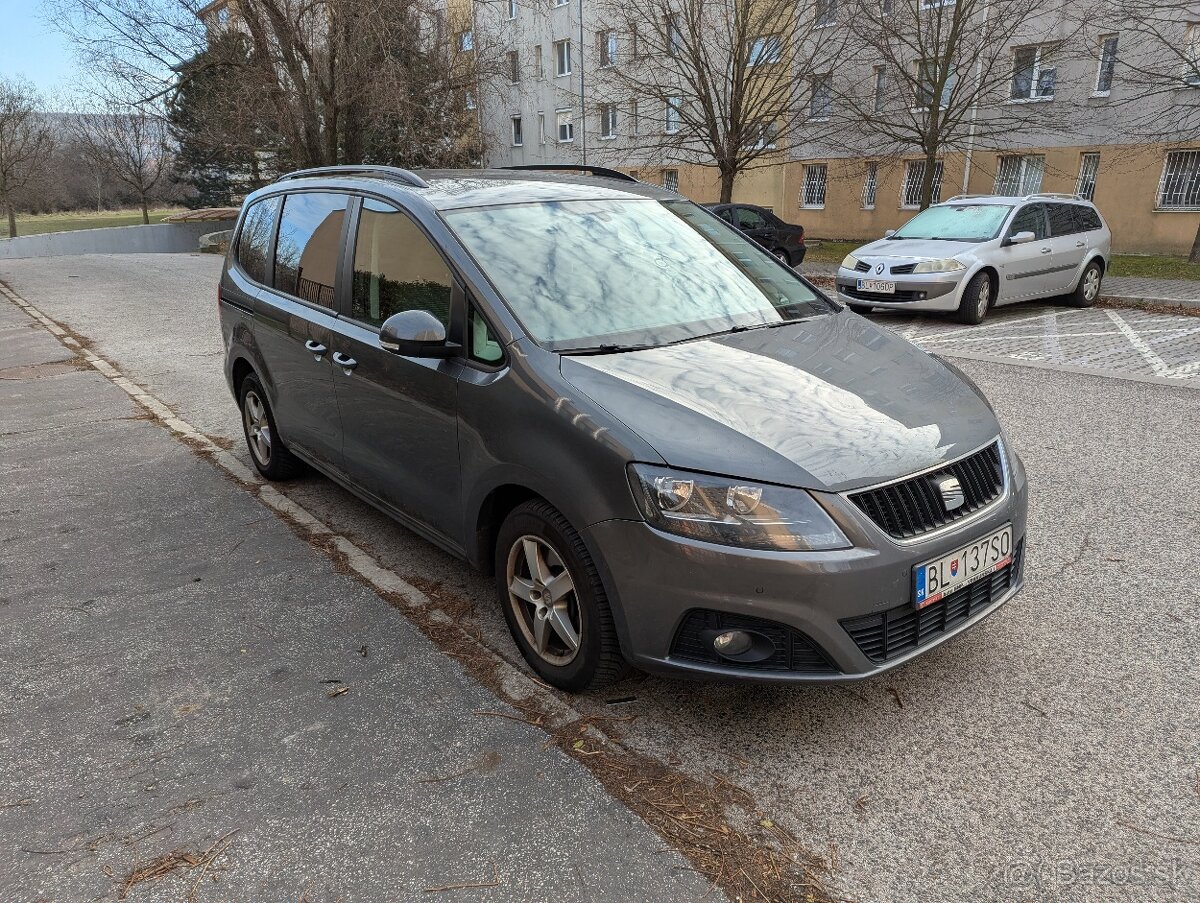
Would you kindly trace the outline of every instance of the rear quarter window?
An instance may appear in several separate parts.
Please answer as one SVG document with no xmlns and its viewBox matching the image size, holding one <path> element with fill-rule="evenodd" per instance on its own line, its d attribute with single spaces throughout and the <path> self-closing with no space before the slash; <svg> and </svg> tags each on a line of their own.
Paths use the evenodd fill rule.
<svg viewBox="0 0 1200 903">
<path fill-rule="evenodd" d="M 240 266 L 250 278 L 259 283 L 264 284 L 268 281 L 268 270 L 270 261 L 272 234 L 282 198 L 277 196 L 258 201 L 249 208 L 244 218 L 237 245 L 237 260 Z"/>
<path fill-rule="evenodd" d="M 1077 206 L 1075 210 L 1077 223 L 1080 231 L 1092 231 L 1102 229 L 1102 222 L 1099 215 L 1095 209 L 1083 206 Z"/>
</svg>

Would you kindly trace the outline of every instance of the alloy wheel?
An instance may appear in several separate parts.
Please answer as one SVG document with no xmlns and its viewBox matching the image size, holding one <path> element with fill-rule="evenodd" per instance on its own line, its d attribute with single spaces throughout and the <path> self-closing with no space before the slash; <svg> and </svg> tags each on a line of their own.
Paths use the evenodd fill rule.
<svg viewBox="0 0 1200 903">
<path fill-rule="evenodd" d="M 510 603 L 517 622 L 526 640 L 539 657 L 549 664 L 561 667 L 571 663 L 580 652 L 582 631 L 580 611 L 574 580 L 561 555 L 544 539 L 528 534 L 519 538 L 509 550 L 506 579 Z"/>
<path fill-rule="evenodd" d="M 255 391 L 252 389 L 247 391 L 243 403 L 243 418 L 251 452 L 261 466 L 266 467 L 270 464 L 272 439 L 269 421 L 264 403 Z"/>
<path fill-rule="evenodd" d="M 1086 301 L 1090 302 L 1095 300 L 1099 292 L 1101 281 L 1100 271 L 1094 266 L 1089 268 L 1084 277 L 1083 294 Z"/>
<path fill-rule="evenodd" d="M 976 302 L 977 315 L 981 318 L 987 313 L 990 303 L 991 287 L 990 280 L 984 279 L 980 285 Z"/>
</svg>

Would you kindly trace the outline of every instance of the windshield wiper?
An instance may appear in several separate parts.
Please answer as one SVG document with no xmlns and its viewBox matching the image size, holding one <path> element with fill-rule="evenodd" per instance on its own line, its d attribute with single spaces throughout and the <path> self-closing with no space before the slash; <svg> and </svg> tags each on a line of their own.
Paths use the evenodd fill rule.
<svg viewBox="0 0 1200 903">
<path fill-rule="evenodd" d="M 561 349 L 558 354 L 575 356 L 613 354 L 654 349 L 663 346 L 658 344 L 624 344 L 605 343 L 595 346 Z"/>
</svg>

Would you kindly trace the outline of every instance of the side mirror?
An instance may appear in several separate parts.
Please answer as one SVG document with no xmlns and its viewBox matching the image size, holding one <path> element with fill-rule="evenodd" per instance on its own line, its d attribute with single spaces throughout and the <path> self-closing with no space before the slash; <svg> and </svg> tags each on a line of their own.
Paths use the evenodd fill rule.
<svg viewBox="0 0 1200 903">
<path fill-rule="evenodd" d="M 459 345 L 448 343 L 445 326 L 427 310 L 411 309 L 391 315 L 381 326 L 379 337 L 380 348 L 403 356 L 423 358 L 443 358 L 455 356 L 461 349 Z"/>
<path fill-rule="evenodd" d="M 884 238 L 889 238 L 894 235 L 896 230 L 893 229 L 889 229 L 884 231 Z"/>
<path fill-rule="evenodd" d="M 1011 234 L 1004 244 L 1008 245 L 1024 244 L 1034 241 L 1036 236 L 1032 231 L 1024 231 Z"/>
</svg>

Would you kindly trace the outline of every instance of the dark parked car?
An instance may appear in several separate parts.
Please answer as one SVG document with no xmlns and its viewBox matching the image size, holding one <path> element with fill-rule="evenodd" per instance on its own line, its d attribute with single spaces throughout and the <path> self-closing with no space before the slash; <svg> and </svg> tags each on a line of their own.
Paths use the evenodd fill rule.
<svg viewBox="0 0 1200 903">
<path fill-rule="evenodd" d="M 239 405 L 253 463 L 267 479 L 289 479 L 310 465 L 422 536 L 496 578 L 498 601 L 524 659 L 548 682 L 575 692 L 615 679 L 630 664 L 651 670 L 781 681 L 858 679 L 898 665 L 979 622 L 1021 587 L 1027 496 L 1025 474 L 981 391 L 954 367 L 841 306 L 705 210 L 663 189 L 617 178 L 486 171 L 413 173 L 384 167 L 335 167 L 295 173 L 248 196 L 218 288 L 228 383 Z"/>
<path fill-rule="evenodd" d="M 806 254 L 805 233 L 802 226 L 785 223 L 770 211 L 762 207 L 746 204 L 714 204 L 706 206 L 715 214 L 752 238 L 779 259 L 792 266 L 800 266 Z"/>
</svg>

